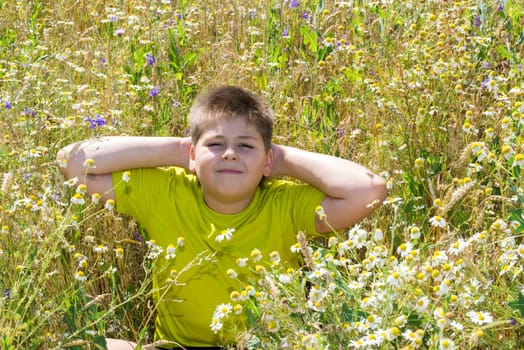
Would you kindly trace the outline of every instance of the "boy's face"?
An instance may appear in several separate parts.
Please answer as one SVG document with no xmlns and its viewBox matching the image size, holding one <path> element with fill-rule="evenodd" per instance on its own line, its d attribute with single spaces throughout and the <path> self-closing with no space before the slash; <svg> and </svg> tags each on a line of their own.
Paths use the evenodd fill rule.
<svg viewBox="0 0 524 350">
<path fill-rule="evenodd" d="M 197 143 L 190 148 L 190 170 L 195 171 L 201 184 L 205 201 L 210 208 L 220 213 L 236 213 L 246 208 L 251 201 L 258 185 L 264 175 L 269 176 L 273 157 L 272 150 L 266 153 L 263 140 L 260 134 L 254 126 L 241 119 L 218 121 L 215 126 L 203 132 Z"/>
</svg>

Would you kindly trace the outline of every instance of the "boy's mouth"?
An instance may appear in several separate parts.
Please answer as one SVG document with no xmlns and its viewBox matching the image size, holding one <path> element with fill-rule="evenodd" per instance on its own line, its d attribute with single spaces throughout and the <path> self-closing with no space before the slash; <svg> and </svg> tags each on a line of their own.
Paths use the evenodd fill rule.
<svg viewBox="0 0 524 350">
<path fill-rule="evenodd" d="M 243 173 L 239 170 L 233 169 L 228 168 L 224 168 L 226 169 L 222 169 L 218 170 L 218 173 L 223 174 L 238 174 Z"/>
</svg>

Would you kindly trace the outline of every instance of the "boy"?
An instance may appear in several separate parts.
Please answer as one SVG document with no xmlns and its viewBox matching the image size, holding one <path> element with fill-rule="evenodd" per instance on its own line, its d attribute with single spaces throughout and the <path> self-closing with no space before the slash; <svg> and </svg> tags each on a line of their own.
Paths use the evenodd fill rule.
<svg viewBox="0 0 524 350">
<path fill-rule="evenodd" d="M 298 265 L 290 249 L 299 230 L 311 235 L 349 227 L 375 210 L 371 203 L 382 202 L 387 194 L 384 180 L 360 165 L 347 160 L 271 143 L 274 114 L 266 101 L 247 90 L 232 86 L 223 86 L 198 96 L 189 113 L 191 138 L 157 137 L 111 137 L 81 141 L 68 146 L 58 152 L 57 159 L 66 166 L 61 170 L 68 179 L 76 177 L 87 185 L 88 193 L 100 193 L 103 199 L 114 199 L 119 212 L 131 215 L 144 226 L 151 238 L 164 250 L 176 247 L 174 259 L 161 259 L 165 265 L 154 276 L 153 288 L 158 291 L 170 276 L 169 271 L 180 271 L 202 251 L 214 253 L 213 261 L 189 269 L 178 277 L 177 284 L 170 286 L 160 300 L 158 293 L 154 295 L 158 308 L 155 339 L 172 341 L 172 346 L 197 347 L 211 347 L 220 345 L 220 338 L 209 327 L 216 305 L 229 302 L 229 293 L 238 286 L 225 274 L 228 269 L 235 268 L 237 259 L 248 257 L 255 247 L 266 257 L 273 251 L 278 251 L 284 264 Z M 125 341 L 107 340 L 110 349 L 132 349 L 134 345 Z M 286 176 L 300 180 L 301 184 L 278 180 L 264 181 L 264 179 Z M 315 214 L 320 204 L 327 219 Z M 94 167 L 84 167 L 87 159 L 94 159 Z M 176 245 L 181 236 L 184 243 Z M 121 180 L 125 170 L 126 180 Z"/>
</svg>

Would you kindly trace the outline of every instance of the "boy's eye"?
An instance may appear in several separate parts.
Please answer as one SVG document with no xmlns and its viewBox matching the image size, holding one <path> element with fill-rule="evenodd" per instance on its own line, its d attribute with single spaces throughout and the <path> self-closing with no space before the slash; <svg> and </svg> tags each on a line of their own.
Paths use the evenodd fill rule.
<svg viewBox="0 0 524 350">
<path fill-rule="evenodd" d="M 253 149 L 254 147 L 252 145 L 248 144 L 240 144 L 241 149 L 242 148 Z"/>
<path fill-rule="evenodd" d="M 222 146 L 222 144 L 217 142 L 212 142 L 208 144 L 208 147 L 217 147 Z"/>
</svg>

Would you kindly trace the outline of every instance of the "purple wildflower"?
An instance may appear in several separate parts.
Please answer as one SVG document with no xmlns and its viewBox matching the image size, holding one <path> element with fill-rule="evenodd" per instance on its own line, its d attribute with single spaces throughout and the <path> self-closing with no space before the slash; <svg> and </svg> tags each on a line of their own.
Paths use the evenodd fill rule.
<svg viewBox="0 0 524 350">
<path fill-rule="evenodd" d="M 289 31 L 288 29 L 284 29 L 282 33 L 282 37 L 284 38 L 288 38 L 289 36 Z"/>
<path fill-rule="evenodd" d="M 510 324 L 511 325 L 513 326 L 517 324 L 517 322 L 514 318 L 510 318 L 509 320 Z"/>
<path fill-rule="evenodd" d="M 503 2 L 501 1 L 500 0 L 497 7 L 497 11 L 503 11 Z"/>
<path fill-rule="evenodd" d="M 479 15 L 475 17 L 474 22 L 474 26 L 478 28 L 478 26 L 479 28 L 482 22 L 481 17 L 480 15 Z"/>
<path fill-rule="evenodd" d="M 492 80 L 489 78 L 485 78 L 481 84 L 481 86 L 480 84 L 481 88 L 485 88 L 489 83 Z"/>
<path fill-rule="evenodd" d="M 12 106 L 10 102 L 8 101 L 6 101 L 4 105 L 5 108 L 7 109 L 11 109 Z"/>
<path fill-rule="evenodd" d="M 257 12 L 255 11 L 257 10 L 250 10 L 249 13 L 249 18 L 252 19 L 255 17 Z"/>
<path fill-rule="evenodd" d="M 31 108 L 25 107 L 22 112 L 22 114 L 28 115 L 32 117 L 34 117 L 36 115 L 35 111 Z"/>
<path fill-rule="evenodd" d="M 172 105 L 175 109 L 176 108 L 180 106 L 180 102 L 177 100 L 175 100 Z"/>
<path fill-rule="evenodd" d="M 148 66 L 152 66 L 155 63 L 156 59 L 152 54 L 148 53 L 146 56 L 146 61 Z"/>
<path fill-rule="evenodd" d="M 125 29 L 121 28 L 117 28 L 114 32 L 114 35 L 119 36 L 123 36 L 125 33 Z"/>
<path fill-rule="evenodd" d="M 155 97 L 159 94 L 160 90 L 158 86 L 157 88 L 156 86 L 154 87 L 150 90 L 149 95 L 151 97 Z"/>
<path fill-rule="evenodd" d="M 23 175 L 25 180 L 28 181 L 30 178 L 31 174 L 29 173 L 24 173 L 24 175 Z"/>
<path fill-rule="evenodd" d="M 301 18 L 305 20 L 309 19 L 309 13 L 306 11 L 305 10 L 302 14 Z"/>
<path fill-rule="evenodd" d="M 107 61 L 106 57 L 104 55 L 100 60 L 100 68 L 102 68 L 103 69 Z"/>
<path fill-rule="evenodd" d="M 86 121 L 89 123 L 89 127 L 90 129 L 94 129 L 100 126 L 102 126 L 106 124 L 106 120 L 99 114 L 98 113 L 94 119 L 89 116 L 86 117 Z"/>
<path fill-rule="evenodd" d="M 300 6 L 300 2 L 297 0 L 291 0 L 289 4 L 289 7 L 293 9 L 298 8 Z"/>
</svg>

